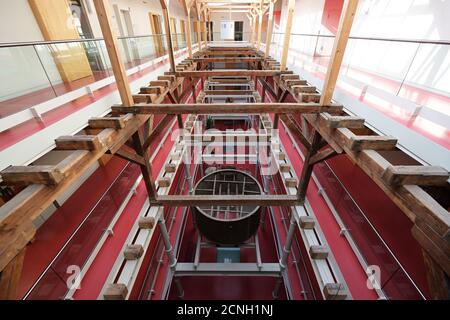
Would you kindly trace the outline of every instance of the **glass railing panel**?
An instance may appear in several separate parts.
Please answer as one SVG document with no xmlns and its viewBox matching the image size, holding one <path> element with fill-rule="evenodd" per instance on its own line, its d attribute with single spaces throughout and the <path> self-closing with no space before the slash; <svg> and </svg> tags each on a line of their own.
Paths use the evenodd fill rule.
<svg viewBox="0 0 450 320">
<path fill-rule="evenodd" d="M 34 46 L 18 46 L 16 47 L 0 47 L 0 62 L 2 70 L 0 73 L 0 103 L 0 117 L 5 117 L 21 111 L 39 103 L 49 100 L 56 97 L 56 93 L 53 88 L 51 79 L 55 80 L 58 76 L 52 55 L 46 51 L 39 55 Z M 45 66 L 53 63 L 54 67 L 47 71 Z"/>
<path fill-rule="evenodd" d="M 419 44 L 415 43 L 358 39 L 350 39 L 345 54 L 340 73 L 341 78 L 340 80 L 345 82 L 344 75 L 361 83 L 361 89 L 365 85 L 380 89 L 391 94 L 395 95 L 399 92 L 402 82 L 406 75 L 413 60 Z"/>
<path fill-rule="evenodd" d="M 350 235 L 367 265 L 374 265 L 379 267 L 381 272 L 381 288 L 389 299 L 421 299 L 422 297 L 415 285 L 407 275 L 386 245 L 355 202 L 344 188 L 339 180 L 335 175 L 327 164 L 324 162 L 316 165 L 314 169 L 314 173 L 344 225 L 346 233 Z"/>
<path fill-rule="evenodd" d="M 140 58 L 140 62 L 143 63 L 147 62 L 157 57 L 156 46 L 157 45 L 155 36 L 148 36 L 144 37 L 139 37 L 134 39 L 138 52 Z"/>
<path fill-rule="evenodd" d="M 399 96 L 425 106 L 450 118 L 450 45 L 442 45 L 426 43 L 421 43 L 409 68 L 398 94 Z M 416 88 L 433 94 L 417 94 Z"/>
<path fill-rule="evenodd" d="M 73 273 L 67 271 L 70 266 L 75 266 L 81 269 L 86 263 L 116 214 L 119 208 L 127 196 L 136 180 L 140 174 L 139 166 L 129 163 L 89 213 L 86 213 L 86 218 L 67 243 L 56 258 L 38 281 L 26 299 L 60 299 L 64 297 L 68 290 L 66 282 Z"/>
</svg>

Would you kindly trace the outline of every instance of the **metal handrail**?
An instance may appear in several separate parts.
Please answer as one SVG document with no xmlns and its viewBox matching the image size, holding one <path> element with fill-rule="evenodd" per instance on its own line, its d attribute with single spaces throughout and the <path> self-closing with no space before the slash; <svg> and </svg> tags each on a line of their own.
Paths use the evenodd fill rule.
<svg viewBox="0 0 450 320">
<path fill-rule="evenodd" d="M 379 41 L 402 42 L 409 43 L 426 44 L 449 45 L 450 45 L 450 40 L 436 40 L 414 39 L 391 38 L 368 37 L 354 36 L 349 36 L 349 39 L 360 40 L 370 40 Z M 335 38 L 335 35 L 307 34 L 309 33 L 291 33 L 291 36 L 296 36 L 294 35 L 303 36 L 314 37 L 331 38 Z M 274 35 L 277 34 L 281 35 L 285 33 L 273 33 Z"/>
<path fill-rule="evenodd" d="M 88 39 L 70 39 L 64 40 L 42 41 L 22 42 L 0 43 L 0 48 L 7 47 L 14 47 L 27 46 L 42 45 L 63 44 L 67 43 L 86 42 L 91 42 L 104 41 L 104 38 L 90 38 Z M 149 35 L 129 36 L 121 36 L 116 39 L 122 40 L 126 39 L 147 38 L 157 36 L 165 36 L 165 34 L 153 34 Z M 174 35 L 186 35 L 181 33 L 171 34 Z"/>
</svg>

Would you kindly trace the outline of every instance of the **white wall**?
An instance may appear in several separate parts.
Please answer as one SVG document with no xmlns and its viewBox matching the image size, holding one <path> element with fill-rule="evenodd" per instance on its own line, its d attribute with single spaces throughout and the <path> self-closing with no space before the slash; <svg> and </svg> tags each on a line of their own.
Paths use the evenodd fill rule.
<svg viewBox="0 0 450 320">
<path fill-rule="evenodd" d="M 213 21 L 213 25 L 214 39 L 216 40 L 220 40 L 220 22 L 223 21 L 243 21 L 243 29 L 244 35 L 243 39 L 248 40 L 249 35 L 252 31 L 252 29 L 250 25 L 250 22 L 245 13 L 212 13 L 211 16 L 211 20 Z"/>
<path fill-rule="evenodd" d="M 32 11 L 28 3 L 28 0 L 0 0 L 0 42 L 19 42 L 38 41 L 42 41 L 43 37 Z"/>
<path fill-rule="evenodd" d="M 31 45 L 27 47 L 0 48 L 0 65 L 2 69 L 0 73 L 0 102 L 14 97 L 50 86 L 47 74 L 53 84 L 61 83 L 61 79 L 51 54 L 47 46 L 42 46 L 36 47 L 36 51 Z M 0 0 L 0 42 L 6 43 L 17 42 L 44 41 L 44 39 L 27 0 Z M 41 63 L 46 67 L 47 75 L 45 73 Z"/>
</svg>

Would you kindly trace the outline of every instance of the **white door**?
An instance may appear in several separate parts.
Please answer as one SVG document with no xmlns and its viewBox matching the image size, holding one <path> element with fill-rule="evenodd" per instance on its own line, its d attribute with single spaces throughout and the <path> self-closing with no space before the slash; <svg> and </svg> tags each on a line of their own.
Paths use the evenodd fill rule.
<svg viewBox="0 0 450 320">
<path fill-rule="evenodd" d="M 221 21 L 221 40 L 234 40 L 234 21 Z"/>
</svg>

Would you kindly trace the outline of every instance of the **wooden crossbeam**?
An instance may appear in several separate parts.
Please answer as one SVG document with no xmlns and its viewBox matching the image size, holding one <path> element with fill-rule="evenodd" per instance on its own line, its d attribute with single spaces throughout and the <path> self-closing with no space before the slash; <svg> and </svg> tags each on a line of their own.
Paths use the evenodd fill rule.
<svg viewBox="0 0 450 320">
<path fill-rule="evenodd" d="M 161 94 L 161 87 L 159 86 L 151 86 L 147 87 L 141 87 L 140 89 L 140 93 L 147 94 Z"/>
<path fill-rule="evenodd" d="M 311 165 L 324 161 L 338 154 L 332 147 L 329 147 L 324 150 L 320 151 L 310 158 L 309 163 Z"/>
<path fill-rule="evenodd" d="M 327 118 L 328 126 L 331 128 L 363 128 L 365 120 L 363 118 L 351 116 L 328 116 Z"/>
<path fill-rule="evenodd" d="M 176 72 L 176 77 L 191 77 L 196 78 L 200 77 L 223 76 L 250 76 L 254 77 L 255 76 L 261 77 L 268 76 L 277 76 L 281 75 L 280 70 L 204 70 L 200 71 L 186 71 Z"/>
<path fill-rule="evenodd" d="M 113 106 L 111 110 L 115 113 L 153 114 L 206 114 L 229 113 L 247 113 L 251 114 L 266 113 L 317 113 L 326 112 L 330 113 L 342 111 L 342 106 L 338 105 L 322 106 L 322 107 L 317 104 L 309 103 L 238 103 L 223 104 L 145 104 L 141 104 L 130 107 Z"/>
<path fill-rule="evenodd" d="M 193 58 L 193 61 L 202 63 L 215 62 L 236 63 L 241 63 L 258 61 L 262 61 L 264 59 L 261 57 L 220 57 L 214 56 L 216 57 L 201 57 Z"/>
<path fill-rule="evenodd" d="M 55 138 L 56 149 L 61 150 L 87 150 L 91 151 L 100 148 L 100 142 L 97 136 L 93 135 L 77 135 L 73 136 L 62 136 L 56 139 Z"/>
<path fill-rule="evenodd" d="M 450 234 L 450 217 L 446 209 L 439 205 L 431 196 L 418 186 L 414 185 L 410 185 L 398 186 L 394 188 L 388 185 L 381 177 L 387 168 L 392 165 L 379 153 L 375 150 L 364 150 L 358 151 L 351 149 L 349 141 L 353 133 L 349 134 L 347 128 L 332 129 L 328 127 L 326 118 L 323 114 L 317 117 L 306 115 L 304 116 L 314 129 L 319 131 L 321 136 L 331 145 L 332 144 L 342 148 L 350 158 L 370 176 L 377 184 L 401 209 L 413 222 L 417 217 L 426 220 L 440 236 L 445 237 Z"/>
<path fill-rule="evenodd" d="M 88 120 L 89 127 L 95 129 L 107 129 L 105 128 L 121 129 L 125 127 L 125 123 L 133 116 L 131 114 L 126 115 L 128 114 L 118 117 L 112 117 L 92 118 Z"/>
<path fill-rule="evenodd" d="M 20 166 L 12 166 L 7 168 L 1 172 L 2 177 L 6 184 L 12 184 L 27 185 L 34 184 L 40 184 L 54 186 L 58 184 L 68 175 L 70 175 L 76 166 L 89 152 L 82 150 L 76 150 L 71 153 L 60 162 L 55 165 Z"/>
<path fill-rule="evenodd" d="M 210 195 L 162 195 L 157 197 L 156 201 L 151 205 L 170 206 L 205 206 L 243 205 L 270 206 L 291 206 L 300 204 L 296 196 L 290 195 L 241 195 L 243 196 L 235 195 L 217 195 L 213 197 Z"/>
<path fill-rule="evenodd" d="M 293 86 L 300 85 L 298 86 L 303 86 L 307 85 L 307 81 L 306 80 L 296 79 L 286 79 L 285 82 L 286 86 L 290 88 Z"/>
<path fill-rule="evenodd" d="M 126 149 L 123 147 L 116 151 L 115 155 L 116 155 L 126 160 L 130 161 L 139 165 L 145 165 L 145 162 L 143 157 Z"/>
<path fill-rule="evenodd" d="M 254 93 L 256 91 L 250 90 L 204 90 L 205 95 L 249 95 Z"/>
<path fill-rule="evenodd" d="M 350 149 L 356 151 L 360 151 L 365 149 L 380 150 L 391 150 L 395 149 L 397 143 L 397 139 L 393 137 L 387 136 L 368 136 L 362 135 L 364 136 L 353 135 L 350 139 L 349 143 Z"/>
<path fill-rule="evenodd" d="M 390 166 L 383 172 L 382 178 L 387 184 L 392 185 L 445 185 L 449 177 L 449 172 L 443 168 L 435 166 Z"/>
<path fill-rule="evenodd" d="M 313 93 L 317 91 L 316 87 L 307 85 L 291 85 L 291 90 L 295 93 L 293 94 L 306 93 Z"/>
<path fill-rule="evenodd" d="M 174 117 L 174 115 L 172 114 L 167 114 L 160 120 L 149 135 L 144 142 L 143 147 L 144 150 L 147 150 L 155 136 L 162 132 L 162 131 Z"/>
</svg>

